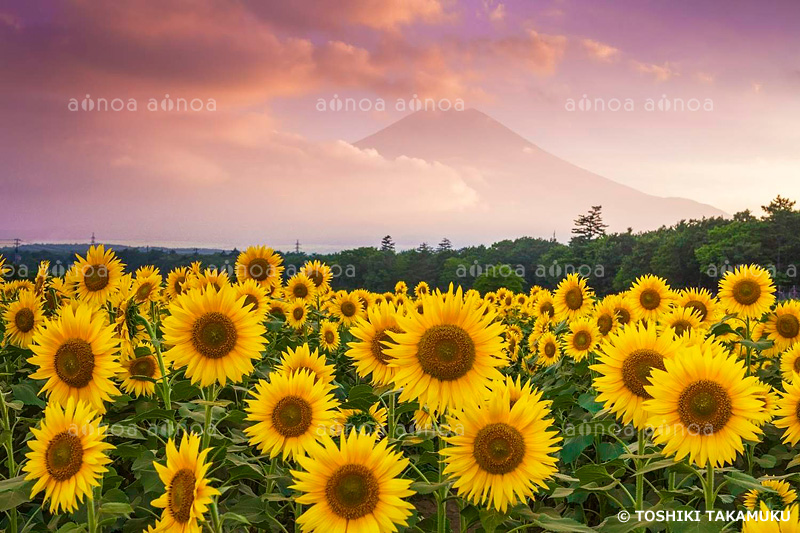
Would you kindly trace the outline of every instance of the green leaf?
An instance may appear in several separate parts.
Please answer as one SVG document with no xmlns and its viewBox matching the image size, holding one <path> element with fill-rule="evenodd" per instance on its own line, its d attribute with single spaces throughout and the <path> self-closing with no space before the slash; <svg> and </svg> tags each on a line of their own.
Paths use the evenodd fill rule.
<svg viewBox="0 0 800 533">
<path fill-rule="evenodd" d="M 732 472 L 724 477 L 729 481 L 730 484 L 741 487 L 745 489 L 753 489 L 765 492 L 772 493 L 778 492 L 776 490 L 769 487 L 764 486 L 754 478 L 742 472 Z"/>
<path fill-rule="evenodd" d="M 602 404 L 595 402 L 596 396 L 589 393 L 584 393 L 578 397 L 578 404 L 589 412 L 594 413 L 598 412 L 603 409 Z"/>
<path fill-rule="evenodd" d="M 575 461 L 587 447 L 591 445 L 593 441 L 593 437 L 590 435 L 586 436 L 582 436 L 570 438 L 565 440 L 565 443 L 561 451 L 561 460 L 566 463 L 571 463 Z"/>
<path fill-rule="evenodd" d="M 104 516 L 118 517 L 121 516 L 127 517 L 133 513 L 133 509 L 129 503 L 117 502 L 107 502 L 100 505 L 99 513 Z"/>
<path fill-rule="evenodd" d="M 494 533 L 499 526 L 506 520 L 506 515 L 491 509 L 484 509 L 479 512 L 480 521 L 486 533 Z"/>
<path fill-rule="evenodd" d="M 435 483 L 415 482 L 411 484 L 411 490 L 415 491 L 416 493 L 421 495 L 430 494 L 436 491 L 449 485 L 450 484 L 449 480 L 444 482 Z"/>
<path fill-rule="evenodd" d="M 756 457 L 754 455 L 753 459 L 757 464 L 763 468 L 767 469 L 775 467 L 777 463 L 777 458 L 772 455 L 767 454 Z"/>
<path fill-rule="evenodd" d="M 596 533 L 595 529 L 569 518 L 559 517 L 555 517 L 545 514 L 540 514 L 531 521 L 536 525 L 548 531 L 558 532 L 579 533 Z"/>
<path fill-rule="evenodd" d="M 24 405 L 30 405 L 42 408 L 46 407 L 46 403 L 41 399 L 37 395 L 36 387 L 29 381 L 25 381 L 11 386 L 13 397 L 17 400 L 21 401 Z"/>
<path fill-rule="evenodd" d="M 0 484 L 0 512 L 4 512 L 29 501 L 30 491 L 35 481 L 25 481 L 23 476 L 19 476 L 14 478 L 3 480 Z"/>
</svg>

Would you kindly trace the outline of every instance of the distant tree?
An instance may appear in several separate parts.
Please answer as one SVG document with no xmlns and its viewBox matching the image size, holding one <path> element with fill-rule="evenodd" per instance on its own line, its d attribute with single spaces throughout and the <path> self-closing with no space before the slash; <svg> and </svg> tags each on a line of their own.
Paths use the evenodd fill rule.
<svg viewBox="0 0 800 533">
<path fill-rule="evenodd" d="M 386 235 L 381 242 L 381 251 L 386 252 L 395 252 L 395 243 L 390 235 Z"/>
<path fill-rule="evenodd" d="M 755 220 L 755 218 L 750 210 L 746 208 L 746 210 L 738 212 L 733 215 L 733 220 L 740 222 L 749 222 Z"/>
<path fill-rule="evenodd" d="M 524 279 L 519 276 L 510 265 L 497 264 L 497 265 L 488 267 L 485 271 L 476 278 L 473 284 L 473 288 L 477 290 L 482 294 L 495 291 L 501 288 L 506 288 L 517 293 L 523 291 L 524 285 Z"/>
<path fill-rule="evenodd" d="M 417 249 L 418 252 L 426 254 L 430 254 L 432 252 L 432 248 L 430 246 L 427 242 L 422 242 Z"/>
<path fill-rule="evenodd" d="M 439 252 L 450 251 L 452 250 L 452 245 L 451 241 L 447 238 L 446 237 L 442 239 L 438 245 L 437 251 Z"/>
<path fill-rule="evenodd" d="M 603 223 L 602 216 L 602 205 L 592 206 L 587 215 L 580 215 L 575 221 L 575 225 L 572 230 L 572 234 L 575 235 L 574 239 L 581 241 L 588 241 L 606 234 L 606 229 L 608 225 Z"/>
<path fill-rule="evenodd" d="M 761 206 L 763 211 L 766 213 L 765 218 L 774 217 L 776 214 L 788 212 L 793 212 L 796 202 L 778 195 L 766 206 Z"/>
</svg>

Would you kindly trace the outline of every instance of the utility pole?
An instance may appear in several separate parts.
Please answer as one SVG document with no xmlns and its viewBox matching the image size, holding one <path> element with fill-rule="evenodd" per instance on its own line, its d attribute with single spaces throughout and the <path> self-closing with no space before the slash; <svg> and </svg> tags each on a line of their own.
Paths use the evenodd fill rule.
<svg viewBox="0 0 800 533">
<path fill-rule="evenodd" d="M 300 252 L 300 244 L 299 240 L 300 239 L 296 240 L 295 251 L 296 254 L 299 254 Z"/>
<path fill-rule="evenodd" d="M 21 243 L 21 239 L 19 238 L 14 238 L 14 244 L 15 256 L 17 256 L 19 252 L 19 248 Z"/>
<path fill-rule="evenodd" d="M 95 234 L 96 233 L 92 232 L 91 239 L 91 244 L 93 247 L 96 243 Z"/>
</svg>

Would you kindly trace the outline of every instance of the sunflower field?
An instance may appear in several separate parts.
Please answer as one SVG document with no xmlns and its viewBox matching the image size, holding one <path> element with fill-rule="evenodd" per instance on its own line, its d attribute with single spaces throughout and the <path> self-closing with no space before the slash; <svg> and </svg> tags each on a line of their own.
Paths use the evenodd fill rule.
<svg viewBox="0 0 800 533">
<path fill-rule="evenodd" d="M 673 288 L 656 276 L 642 276 L 624 293 L 598 297 L 583 278 L 571 273 L 551 292 L 534 285 L 528 293 L 463 291 L 460 287 L 433 289 L 423 282 L 412 288 L 401 281 L 388 293 L 336 290 L 329 265 L 309 260 L 295 276 L 285 276 L 282 256 L 263 245 L 246 249 L 229 272 L 193 263 L 164 274 L 147 265 L 129 274 L 113 251 L 100 245 L 77 257 L 64 276 L 52 276 L 49 263 L 42 262 L 34 279 L 13 279 L 0 256 L 0 409 L 2 428 L 0 527 L 9 532 L 284 532 L 459 532 L 799 531 L 795 445 L 800 439 L 800 302 L 778 301 L 769 271 L 745 264 L 723 275 L 716 296 L 705 289 Z"/>
</svg>

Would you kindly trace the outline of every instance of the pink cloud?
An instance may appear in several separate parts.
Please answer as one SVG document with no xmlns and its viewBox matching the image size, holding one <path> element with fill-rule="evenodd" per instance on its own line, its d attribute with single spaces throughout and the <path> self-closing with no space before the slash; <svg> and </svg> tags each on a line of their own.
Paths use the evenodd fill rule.
<svg viewBox="0 0 800 533">
<path fill-rule="evenodd" d="M 612 62 L 617 60 L 621 53 L 619 49 L 607 44 L 591 39 L 582 39 L 581 44 L 589 57 L 595 60 L 603 62 Z"/>
<path fill-rule="evenodd" d="M 665 82 L 679 75 L 672 63 L 666 62 L 661 65 L 653 64 L 649 64 L 633 60 L 632 64 L 635 70 L 640 73 L 652 76 L 657 82 Z"/>
</svg>

